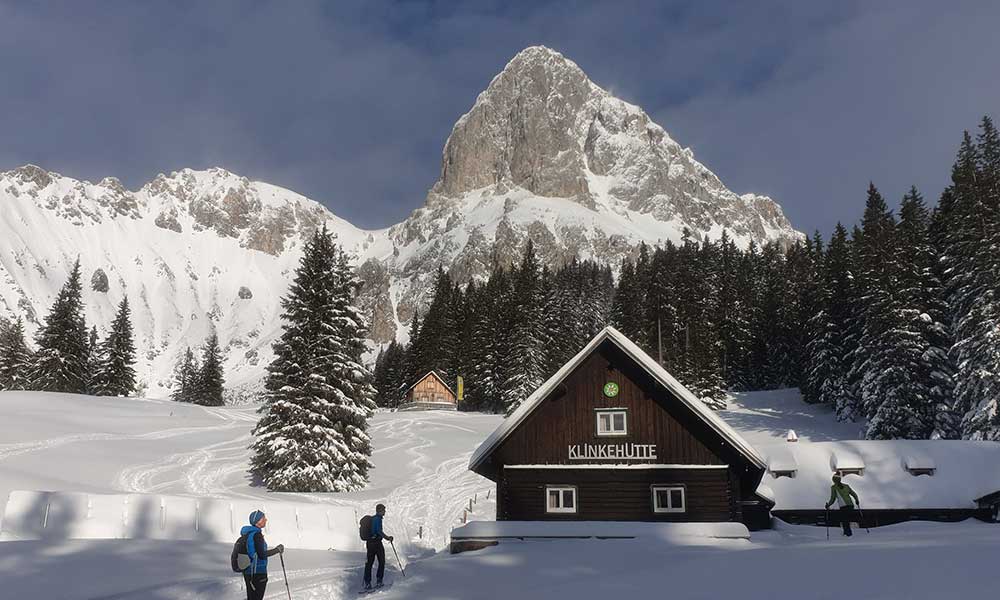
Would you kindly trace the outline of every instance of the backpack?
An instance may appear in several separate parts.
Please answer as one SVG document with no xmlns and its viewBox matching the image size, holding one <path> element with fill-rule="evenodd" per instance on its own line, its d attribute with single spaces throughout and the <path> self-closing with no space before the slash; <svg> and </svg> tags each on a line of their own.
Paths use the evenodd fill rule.
<svg viewBox="0 0 1000 600">
<path fill-rule="evenodd" d="M 372 515 L 367 515 L 362 517 L 359 524 L 359 534 L 362 541 L 367 541 L 371 539 L 372 535 Z"/>
<path fill-rule="evenodd" d="M 247 548 L 247 536 L 240 536 L 234 544 L 231 556 L 231 567 L 234 572 L 241 572 L 250 566 L 251 562 Z"/>
</svg>

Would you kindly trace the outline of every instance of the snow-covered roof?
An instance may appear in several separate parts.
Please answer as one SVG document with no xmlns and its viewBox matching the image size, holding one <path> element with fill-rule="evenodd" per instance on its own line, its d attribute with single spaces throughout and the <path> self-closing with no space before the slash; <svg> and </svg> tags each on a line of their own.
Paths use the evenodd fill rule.
<svg viewBox="0 0 1000 600">
<path fill-rule="evenodd" d="M 835 468 L 864 468 L 863 475 L 848 474 L 842 479 L 859 494 L 862 507 L 874 509 L 955 509 L 976 508 L 975 500 L 1000 489 L 1000 443 L 950 440 L 854 440 L 823 442 L 796 442 L 794 452 L 798 468 L 794 478 L 776 477 L 770 472 L 766 473 L 757 492 L 766 486 L 772 490 L 776 504 L 774 510 L 821 510 L 830 495 L 831 477 Z M 773 455 L 787 452 L 788 442 L 776 442 L 759 447 L 770 463 Z M 934 474 L 915 476 L 909 469 L 932 469 Z"/>
<path fill-rule="evenodd" d="M 445 386 L 452 395 L 456 395 L 454 391 L 434 370 L 428 371 L 428 373 L 421 377 L 404 392 L 404 394 L 408 392 L 421 382 L 425 380 L 428 376 L 432 376 L 442 383 L 441 384 Z"/>
<path fill-rule="evenodd" d="M 473 470 L 519 426 L 542 402 L 563 381 L 606 340 L 612 342 L 634 360 L 658 382 L 672 392 L 683 403 L 750 461 L 762 469 L 767 468 L 764 459 L 745 439 L 641 349 L 615 328 L 608 326 L 601 331 L 576 355 L 531 394 L 477 449 L 470 460 L 469 468 Z"/>
<path fill-rule="evenodd" d="M 796 459 L 794 449 L 784 446 L 777 446 L 767 456 L 767 461 L 768 471 L 773 472 L 795 472 L 798 468 L 798 463 Z"/>
</svg>

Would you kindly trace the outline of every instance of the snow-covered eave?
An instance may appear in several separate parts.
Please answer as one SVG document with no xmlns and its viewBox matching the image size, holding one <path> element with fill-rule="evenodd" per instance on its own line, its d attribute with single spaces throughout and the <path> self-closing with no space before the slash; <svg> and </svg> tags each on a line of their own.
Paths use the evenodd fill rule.
<svg viewBox="0 0 1000 600">
<path fill-rule="evenodd" d="M 766 470 L 766 464 L 762 456 L 741 436 L 634 343 L 612 326 L 607 326 L 592 339 L 584 348 L 530 395 L 476 450 L 470 460 L 469 469 L 475 471 L 486 459 L 540 404 L 560 384 L 604 341 L 611 341 L 641 366 L 658 382 L 670 391 L 717 433 L 737 449 L 749 462 L 762 470 Z"/>
</svg>

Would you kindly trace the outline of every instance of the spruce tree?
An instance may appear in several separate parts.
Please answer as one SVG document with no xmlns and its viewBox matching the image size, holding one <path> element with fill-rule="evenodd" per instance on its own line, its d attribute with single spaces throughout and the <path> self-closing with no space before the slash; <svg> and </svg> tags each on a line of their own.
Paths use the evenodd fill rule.
<svg viewBox="0 0 1000 600">
<path fill-rule="evenodd" d="M 788 386 L 786 365 L 789 361 L 788 328 L 785 321 L 788 293 L 788 283 L 786 277 L 786 260 L 781 248 L 775 243 L 769 243 L 763 247 L 751 269 L 754 275 L 754 292 L 747 376 L 751 389 L 773 389 Z"/>
<path fill-rule="evenodd" d="M 866 403 L 869 420 L 866 436 L 871 439 L 923 439 L 929 437 L 933 426 L 933 405 L 926 384 L 927 378 L 920 367 L 927 347 L 926 340 L 922 339 L 919 323 L 924 312 L 920 304 L 923 297 L 918 287 L 922 284 L 922 270 L 917 263 L 917 248 L 924 236 L 926 214 L 915 190 L 904 199 L 899 225 L 895 228 L 893 240 L 893 254 L 902 259 L 886 265 L 890 270 L 887 296 L 868 316 L 877 318 L 882 325 L 876 352 L 872 352 L 864 378 L 868 383 Z"/>
<path fill-rule="evenodd" d="M 955 343 L 952 349 L 952 356 L 957 368 L 954 394 L 956 411 L 963 415 L 962 436 L 973 439 L 1000 439 L 1000 413 L 997 409 L 997 399 L 1000 394 L 1000 316 L 1000 262 L 996 250 L 1000 241 L 1000 224 L 997 213 L 1000 200 L 995 190 L 999 176 L 996 156 L 1000 153 L 999 143 L 991 121 L 984 120 L 978 147 L 965 132 L 952 175 L 952 183 L 948 190 L 953 204 L 948 230 L 949 254 L 944 258 L 949 269 L 948 294 Z"/>
<path fill-rule="evenodd" d="M 379 352 L 376 358 L 372 373 L 373 375 L 373 385 L 376 390 L 375 402 L 378 407 L 389 407 L 389 396 L 386 391 L 387 366 L 385 360 L 386 349 L 380 346 Z"/>
<path fill-rule="evenodd" d="M 408 332 L 408 342 L 405 351 L 404 373 L 407 384 L 405 389 L 417 382 L 418 378 L 427 372 L 418 373 L 421 366 L 418 362 L 415 351 L 420 335 L 421 325 L 419 313 L 415 311 L 411 320 Z"/>
<path fill-rule="evenodd" d="M 82 292 L 79 259 L 74 264 L 67 281 L 58 294 L 36 337 L 37 350 L 31 371 L 32 389 L 43 391 L 78 393 L 86 393 L 88 357 L 88 335 L 83 313 Z"/>
<path fill-rule="evenodd" d="M 130 396 L 136 389 L 135 350 L 129 305 L 127 297 L 120 302 L 116 316 L 112 324 L 110 333 L 100 346 L 96 363 L 95 382 L 95 391 L 98 395 L 119 396 Z"/>
<path fill-rule="evenodd" d="M 837 224 L 823 259 L 822 282 L 820 293 L 820 308 L 811 321 L 810 328 L 814 336 L 806 346 L 811 363 L 807 374 L 809 395 L 803 395 L 806 402 L 819 402 L 829 405 L 840 414 L 848 405 L 846 390 L 851 357 L 847 341 L 852 314 L 851 294 L 852 290 L 851 255 L 847 231 L 841 223 Z"/>
<path fill-rule="evenodd" d="M 748 316 L 750 311 L 745 294 L 741 288 L 746 282 L 746 278 L 741 276 L 741 252 L 724 229 L 719 243 L 718 264 L 718 297 L 714 319 L 718 324 L 721 348 L 720 365 L 725 387 L 737 387 L 741 384 L 740 367 L 749 345 L 750 327 Z"/>
<path fill-rule="evenodd" d="M 858 347 L 853 355 L 850 377 L 855 384 L 855 403 L 848 417 L 852 420 L 863 418 L 871 419 L 875 414 L 883 396 L 878 379 L 884 375 L 882 369 L 892 362 L 885 337 L 893 325 L 892 314 L 895 308 L 893 281 L 898 268 L 895 262 L 896 241 L 895 220 L 885 201 L 875 186 L 870 183 L 862 225 L 862 237 L 857 246 L 859 288 L 862 292 L 859 298 L 860 335 L 858 339 Z"/>
<path fill-rule="evenodd" d="M 376 386 L 379 398 L 378 405 L 387 408 L 396 408 L 402 401 L 402 394 L 409 386 L 405 369 L 405 350 L 400 344 L 393 340 L 385 350 L 382 357 L 382 378 L 380 384 Z"/>
<path fill-rule="evenodd" d="M 612 322 L 615 327 L 631 340 L 641 343 L 646 337 L 643 328 L 643 298 L 638 287 L 639 283 L 633 263 L 629 259 L 624 259 L 622 264 L 617 288 L 612 307 Z"/>
<path fill-rule="evenodd" d="M 436 276 L 432 300 L 421 323 L 419 334 L 415 339 L 411 339 L 411 371 L 415 379 L 434 371 L 447 380 L 453 375 L 448 372 L 452 363 L 453 341 L 450 337 L 454 330 L 454 320 L 451 311 L 453 307 L 452 302 L 453 287 L 450 276 L 439 266 Z"/>
<path fill-rule="evenodd" d="M 540 268 L 530 238 L 526 245 L 520 267 L 515 271 L 509 310 L 512 317 L 506 332 L 510 361 L 502 387 L 502 404 L 506 413 L 510 415 L 542 382 L 542 309 L 543 295 Z"/>
<path fill-rule="evenodd" d="M 25 390 L 30 389 L 29 369 L 32 363 L 32 356 L 25 340 L 24 328 L 22 319 L 18 318 L 15 322 L 11 323 L 0 318 L 0 390 Z"/>
<path fill-rule="evenodd" d="M 504 386 L 508 378 L 510 359 L 510 341 L 507 335 L 507 327 L 511 317 L 509 309 L 511 288 L 509 275 L 503 267 L 495 263 L 490 277 L 482 291 L 482 301 L 475 327 L 475 351 L 478 356 L 472 378 L 475 383 L 474 400 L 481 410 L 497 413 L 505 412 L 504 397 Z"/>
<path fill-rule="evenodd" d="M 224 406 L 224 377 L 221 353 L 218 342 L 218 336 L 213 332 L 207 339 L 203 347 L 200 368 L 197 372 L 192 387 L 194 402 L 204 406 Z"/>
<path fill-rule="evenodd" d="M 372 447 L 367 431 L 368 420 L 375 409 L 370 373 L 360 360 L 364 349 L 365 318 L 352 303 L 358 284 L 342 251 L 325 227 L 314 234 L 306 244 L 288 294 L 282 299 L 284 331 L 274 347 L 275 359 L 268 367 L 266 403 L 261 408 L 262 416 L 254 430 L 252 471 L 271 491 L 322 492 L 359 490 L 367 483 Z"/>
<path fill-rule="evenodd" d="M 174 380 L 171 393 L 171 399 L 180 402 L 194 402 L 194 389 L 197 382 L 197 376 L 200 369 L 196 356 L 190 347 L 187 347 L 185 352 L 179 360 L 175 368 L 174 375 Z"/>
</svg>

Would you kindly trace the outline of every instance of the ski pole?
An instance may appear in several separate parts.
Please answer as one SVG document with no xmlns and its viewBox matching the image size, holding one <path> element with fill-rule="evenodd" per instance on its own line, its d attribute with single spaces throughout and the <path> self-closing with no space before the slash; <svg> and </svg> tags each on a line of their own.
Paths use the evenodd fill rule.
<svg viewBox="0 0 1000 600">
<path fill-rule="evenodd" d="M 390 541 L 390 544 L 393 550 L 395 556 L 400 567 L 401 572 L 405 578 L 405 570 L 402 566 L 394 545 L 393 541 Z"/>
<path fill-rule="evenodd" d="M 826 535 L 826 539 L 829 540 L 829 510 L 827 507 L 825 510 L 825 515 Z"/>
<path fill-rule="evenodd" d="M 860 501 L 858 504 L 858 510 L 861 522 L 862 523 L 866 522 L 865 521 L 860 505 Z M 866 533 L 870 534 L 870 529 L 865 524 Z"/>
<path fill-rule="evenodd" d="M 279 555 L 279 556 L 282 567 L 283 575 L 289 600 L 291 600 L 290 588 L 288 582 L 287 575 L 283 558 L 283 551 Z"/>
</svg>

